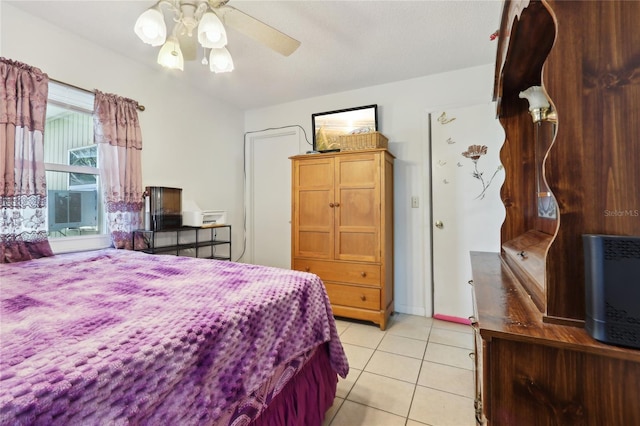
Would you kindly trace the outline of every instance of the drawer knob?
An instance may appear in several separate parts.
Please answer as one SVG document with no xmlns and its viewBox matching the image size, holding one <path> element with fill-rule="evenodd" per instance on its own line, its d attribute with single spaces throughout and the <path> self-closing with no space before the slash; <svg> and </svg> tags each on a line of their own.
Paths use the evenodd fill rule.
<svg viewBox="0 0 640 426">
<path fill-rule="evenodd" d="M 329 207 L 331 207 L 332 208 L 336 206 L 332 201 L 330 204 L 329 202 Z"/>
<path fill-rule="evenodd" d="M 335 207 L 340 207 L 340 203 L 335 203 Z"/>
<path fill-rule="evenodd" d="M 361 295 L 360 297 L 361 301 L 366 301 L 366 297 L 365 295 Z"/>
<path fill-rule="evenodd" d="M 303 269 L 305 269 L 305 272 L 310 272 L 310 269 L 312 269 L 308 266 L 307 266 Z"/>
<path fill-rule="evenodd" d="M 363 277 L 363 278 L 367 276 L 366 271 L 365 273 L 364 271 L 360 273 L 361 277 Z"/>
</svg>

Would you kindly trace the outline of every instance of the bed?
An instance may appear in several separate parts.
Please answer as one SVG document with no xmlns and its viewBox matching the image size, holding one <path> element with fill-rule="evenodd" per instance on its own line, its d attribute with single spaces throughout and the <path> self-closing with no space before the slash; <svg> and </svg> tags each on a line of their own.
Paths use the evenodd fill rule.
<svg viewBox="0 0 640 426">
<path fill-rule="evenodd" d="M 230 262 L 170 256 L 155 256 L 138 252 L 111 249 L 62 255 L 0 266 L 0 424 L 64 424 L 301 425 L 321 424 L 326 410 L 333 404 L 338 376 L 347 377 L 348 367 L 323 284 L 317 276 L 303 272 Z"/>
</svg>

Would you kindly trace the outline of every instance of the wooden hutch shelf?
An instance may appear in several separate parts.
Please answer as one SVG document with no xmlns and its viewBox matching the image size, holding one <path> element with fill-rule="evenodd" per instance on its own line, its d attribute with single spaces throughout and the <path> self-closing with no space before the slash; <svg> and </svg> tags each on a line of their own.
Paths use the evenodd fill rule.
<svg viewBox="0 0 640 426">
<path fill-rule="evenodd" d="M 585 331 L 585 267 L 582 234 L 640 236 L 640 218 L 633 215 L 606 215 L 607 211 L 633 212 L 640 208 L 640 67 L 640 31 L 636 30 L 640 9 L 640 1 L 613 1 L 505 0 L 495 70 L 494 98 L 498 106 L 498 117 L 505 130 L 505 141 L 500 155 L 507 177 L 500 193 L 507 212 L 501 231 L 502 253 L 472 253 L 476 341 L 476 411 L 478 422 L 494 425 L 640 425 L 640 350 L 599 343 Z M 550 102 L 550 118 L 533 123 L 528 101 L 519 94 L 532 86 L 539 86 Z M 554 201 L 549 210 L 540 209 L 541 197 Z"/>
</svg>

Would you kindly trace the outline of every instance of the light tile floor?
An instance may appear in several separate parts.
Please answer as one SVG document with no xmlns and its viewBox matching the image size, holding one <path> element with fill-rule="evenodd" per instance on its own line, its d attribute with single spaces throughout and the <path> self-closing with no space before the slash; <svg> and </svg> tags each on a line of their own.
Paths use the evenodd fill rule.
<svg viewBox="0 0 640 426">
<path fill-rule="evenodd" d="M 336 319 L 338 331 L 350 365 L 350 372 L 346 379 L 340 378 L 334 403 L 327 413 L 324 426 L 415 426 L 426 425 L 475 426 L 474 399 L 473 361 L 469 355 L 473 350 L 473 334 L 470 326 L 404 314 L 394 314 L 385 332 L 373 324 L 343 319 Z"/>
</svg>

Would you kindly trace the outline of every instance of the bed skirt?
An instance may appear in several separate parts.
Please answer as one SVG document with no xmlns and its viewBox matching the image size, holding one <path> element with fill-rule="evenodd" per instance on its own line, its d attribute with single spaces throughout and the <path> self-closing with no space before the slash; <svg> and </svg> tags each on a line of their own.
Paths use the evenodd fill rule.
<svg viewBox="0 0 640 426">
<path fill-rule="evenodd" d="M 327 345 L 322 345 L 301 369 L 287 384 L 278 395 L 274 397 L 268 406 L 250 425 L 255 426 L 320 426 L 324 419 L 326 411 L 332 406 L 335 397 L 338 379 L 336 373 L 330 365 Z"/>
</svg>

